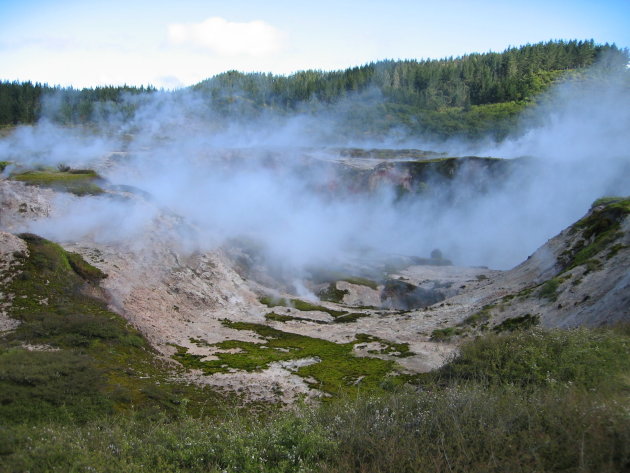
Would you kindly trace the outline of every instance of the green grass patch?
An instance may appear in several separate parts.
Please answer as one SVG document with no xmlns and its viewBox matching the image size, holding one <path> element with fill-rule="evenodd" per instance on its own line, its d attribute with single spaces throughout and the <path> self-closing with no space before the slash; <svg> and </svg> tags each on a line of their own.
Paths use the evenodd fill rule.
<svg viewBox="0 0 630 473">
<path fill-rule="evenodd" d="M 617 329 L 600 329 L 548 330 L 534 329 L 503 334 L 490 334 L 462 344 L 459 355 L 455 360 L 431 375 L 453 383 L 473 381 L 486 385 L 545 386 L 577 386 L 585 389 L 628 388 L 630 369 L 630 335 L 624 327 Z"/>
<path fill-rule="evenodd" d="M 358 277 L 344 277 L 341 281 L 347 282 L 351 284 L 365 286 L 370 288 L 374 290 L 378 290 L 378 282 L 366 278 Z"/>
<path fill-rule="evenodd" d="M 483 326 L 487 324 L 490 319 L 491 315 L 491 310 L 496 306 L 492 304 L 485 306 L 479 311 L 464 319 L 461 325 L 467 325 L 472 327 Z"/>
<path fill-rule="evenodd" d="M 350 314 L 343 315 L 338 317 L 334 319 L 334 323 L 350 323 L 355 322 L 359 319 L 365 317 L 369 317 L 369 314 L 363 313 L 348 313 Z"/>
<path fill-rule="evenodd" d="M 441 391 L 399 392 L 382 395 L 364 395 L 327 403 L 320 407 L 302 407 L 261 417 L 234 413 L 221 418 L 200 419 L 189 417 L 173 420 L 161 417 L 149 419 L 138 416 L 118 416 L 78 425 L 19 426 L 0 430 L 0 466 L 4 471 L 41 473 L 73 471 L 155 473 L 178 472 L 306 473 L 311 472 L 344 473 L 351 472 L 374 473 L 496 472 L 557 471 L 599 473 L 615 473 L 626 471 L 630 455 L 630 424 L 619 406 L 597 404 L 598 398 L 572 393 L 551 396 L 541 393 L 528 397 L 511 390 L 488 390 L 471 387 Z"/>
<path fill-rule="evenodd" d="M 31 185 L 48 188 L 60 191 L 72 193 L 79 196 L 88 195 L 98 195 L 104 192 L 99 184 L 103 179 L 94 171 L 90 170 L 71 170 L 65 171 L 41 170 L 34 170 L 12 175 L 11 179 Z"/>
<path fill-rule="evenodd" d="M 436 329 L 432 331 L 431 336 L 431 340 L 436 341 L 448 341 L 452 338 L 460 335 L 464 333 L 463 329 L 459 327 L 445 327 L 447 328 Z"/>
<path fill-rule="evenodd" d="M 147 411 L 178 413 L 185 398 L 191 400 L 189 410 L 202 410 L 209 401 L 216 401 L 219 396 L 208 391 L 170 381 L 167 367 L 158 361 L 143 336 L 118 315 L 108 310 L 106 303 L 91 296 L 98 282 L 105 275 L 81 259 L 79 255 L 66 252 L 58 245 L 32 234 L 21 234 L 28 247 L 28 257 L 20 255 L 21 264 L 10 283 L 2 290 L 15 295 L 8 315 L 22 322 L 16 329 L 0 336 L 0 422 L 11 423 L 54 421 L 59 422 L 81 422 L 122 410 L 137 409 Z M 28 351 L 24 345 L 39 346 L 51 351 Z"/>
<path fill-rule="evenodd" d="M 574 225 L 572 231 L 582 230 L 583 240 L 579 241 L 576 245 L 563 253 L 561 257 L 566 271 L 581 265 L 587 264 L 591 261 L 587 271 L 597 270 L 600 266 L 593 263 L 594 257 L 608 248 L 610 253 L 615 254 L 614 248 L 620 248 L 612 244 L 624 234 L 620 230 L 620 224 L 630 212 L 630 198 L 614 197 L 608 197 L 595 201 L 589 214 Z"/>
<path fill-rule="evenodd" d="M 384 354 L 401 353 L 396 356 L 407 356 L 411 354 L 406 344 L 395 344 L 366 335 L 357 336 L 357 340 L 351 343 L 339 344 L 320 339 L 278 330 L 265 325 L 239 322 L 232 322 L 225 320 L 224 325 L 234 329 L 251 331 L 264 338 L 265 343 L 255 343 L 232 340 L 228 340 L 212 345 L 220 350 L 229 350 L 238 349 L 238 353 L 218 352 L 214 354 L 218 360 L 201 361 L 202 356 L 189 354 L 186 348 L 180 346 L 174 358 L 188 368 L 200 369 L 207 374 L 228 372 L 234 369 L 248 371 L 257 371 L 268 367 L 270 363 L 307 358 L 318 359 L 316 363 L 298 368 L 296 374 L 305 378 L 312 387 L 336 395 L 354 392 L 359 388 L 369 390 L 382 390 L 381 383 L 385 380 L 400 386 L 405 380 L 402 376 L 390 376 L 396 369 L 396 364 L 391 361 L 367 357 L 356 357 L 353 353 L 353 346 L 364 341 L 378 341 L 385 345 Z"/>
<path fill-rule="evenodd" d="M 552 302 L 557 300 L 557 295 L 558 297 L 557 291 L 561 282 L 556 278 L 554 278 L 549 280 L 542 284 L 538 293 L 538 297 L 547 299 Z"/>
<path fill-rule="evenodd" d="M 302 317 L 295 317 L 287 315 L 278 314 L 274 312 L 269 313 L 265 314 L 265 319 L 269 321 L 282 322 L 282 323 L 292 321 L 305 321 L 312 322 L 320 324 L 325 324 L 329 323 L 325 321 L 311 319 Z"/>
<path fill-rule="evenodd" d="M 380 354 L 391 355 L 399 357 L 406 357 L 415 355 L 409 349 L 408 343 L 394 343 L 372 335 L 363 333 L 358 333 L 355 337 L 359 343 L 365 343 L 376 342 L 384 346 L 375 353 Z"/>
<path fill-rule="evenodd" d="M 431 335 L 431 340 L 436 341 L 450 341 L 452 338 L 467 335 L 474 331 L 474 329 L 486 330 L 492 315 L 492 310 L 497 306 L 493 304 L 490 304 L 485 306 L 479 311 L 466 318 L 456 326 L 443 328 L 434 330 Z"/>
<path fill-rule="evenodd" d="M 537 315 L 527 314 L 523 315 L 506 319 L 499 324 L 493 327 L 493 330 L 498 333 L 500 332 L 507 331 L 511 332 L 517 330 L 521 330 L 528 329 L 539 324 L 540 322 L 540 317 Z"/>
<path fill-rule="evenodd" d="M 319 311 L 327 313 L 333 317 L 338 317 L 347 314 L 347 311 L 338 311 L 298 299 L 275 298 L 267 296 L 260 298 L 260 302 L 268 307 L 287 307 L 294 308 L 300 311 Z"/>
<path fill-rule="evenodd" d="M 336 285 L 338 283 L 334 282 L 331 283 L 324 289 L 318 293 L 320 300 L 332 302 L 337 303 L 342 303 L 344 296 L 350 292 L 348 290 L 344 290 L 338 289 Z"/>
</svg>

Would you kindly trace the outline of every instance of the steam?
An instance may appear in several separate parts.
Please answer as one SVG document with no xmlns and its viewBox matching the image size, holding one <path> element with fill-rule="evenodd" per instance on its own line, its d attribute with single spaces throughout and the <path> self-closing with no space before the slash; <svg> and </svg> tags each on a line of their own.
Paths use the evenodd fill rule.
<svg viewBox="0 0 630 473">
<path fill-rule="evenodd" d="M 630 194 L 630 97 L 627 72 L 601 80 L 568 82 L 554 89 L 523 123 L 523 132 L 500 143 L 434 142 L 406 137 L 405 147 L 445 150 L 452 155 L 476 155 L 514 158 L 511 172 L 495 179 L 463 166 L 448 185 L 437 177 L 427 183 L 430 193 L 401 198 L 396 186 L 383 182 L 372 188 L 353 189 L 352 166 L 366 162 L 344 158 L 336 147 L 349 143 L 335 134 L 340 118 L 353 112 L 351 100 L 331 107 L 311 103 L 312 110 L 290 116 L 263 113 L 250 121 L 225 120 L 225 115 L 211 107 L 203 96 L 191 91 L 156 93 L 148 97 L 129 97 L 138 108 L 131 118 L 108 114 L 98 133 L 62 128 L 45 121 L 33 127 L 21 127 L 0 142 L 0 160 L 9 160 L 23 166 L 68 164 L 73 167 L 95 167 L 110 183 L 123 186 L 125 198 L 60 196 L 56 207 L 63 210 L 52 217 L 29 223 L 28 230 L 59 241 L 93 240 L 102 243 L 147 246 L 159 229 L 191 251 L 208 250 L 232 241 L 256 247 L 258 256 L 292 280 L 298 280 L 306 268 L 381 262 L 392 256 L 428 256 L 435 247 L 456 264 L 507 269 L 519 263 L 544 242 L 583 215 L 598 196 Z M 369 144 L 365 147 L 390 148 L 400 146 L 400 140 Z M 360 99 L 380 100 L 373 91 Z"/>
</svg>

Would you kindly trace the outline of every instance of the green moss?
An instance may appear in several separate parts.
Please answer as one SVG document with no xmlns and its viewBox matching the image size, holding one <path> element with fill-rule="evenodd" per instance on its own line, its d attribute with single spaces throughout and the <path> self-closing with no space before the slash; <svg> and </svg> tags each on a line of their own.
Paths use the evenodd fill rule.
<svg viewBox="0 0 630 473">
<path fill-rule="evenodd" d="M 363 313 L 351 313 L 335 318 L 334 323 L 349 323 L 356 322 L 359 318 L 368 317 L 369 317 L 369 314 Z"/>
<path fill-rule="evenodd" d="M 486 305 L 481 310 L 470 316 L 465 319 L 460 325 L 469 325 L 473 327 L 476 327 L 480 325 L 486 325 L 491 316 L 491 310 L 496 306 L 492 305 Z"/>
<path fill-rule="evenodd" d="M 112 413 L 117 410 L 140 409 L 176 413 L 183 398 L 195 399 L 188 409 L 199 410 L 218 395 L 168 380 L 169 374 L 166 366 L 157 361 L 152 350 L 142 335 L 118 315 L 108 310 L 105 302 L 89 296 L 103 274 L 76 255 L 65 251 L 58 245 L 32 234 L 21 234 L 28 247 L 28 257 L 20 256 L 21 264 L 10 283 L 1 289 L 15 296 L 8 314 L 21 322 L 16 329 L 0 336 L 0 423 L 50 420 L 77 421 Z M 26 344 L 46 348 L 54 351 L 30 351 L 24 348 Z"/>
<path fill-rule="evenodd" d="M 285 322 L 297 320 L 301 320 L 299 318 L 290 316 L 283 315 L 272 312 L 265 314 L 265 319 L 271 321 L 281 322 Z"/>
<path fill-rule="evenodd" d="M 378 342 L 385 347 L 378 351 L 378 354 L 394 355 L 398 357 L 406 357 L 413 356 L 413 352 L 411 352 L 407 343 L 394 343 L 372 335 L 363 333 L 358 333 L 356 336 L 356 340 L 361 343 Z"/>
<path fill-rule="evenodd" d="M 506 331 L 513 332 L 511 331 L 528 329 L 539 324 L 540 322 L 540 318 L 538 315 L 526 314 L 525 315 L 506 319 L 502 322 L 494 327 L 493 326 L 493 331 L 498 333 Z"/>
<path fill-rule="evenodd" d="M 327 288 L 319 292 L 318 296 L 322 300 L 337 303 L 342 303 L 344 296 L 350 292 L 347 290 L 341 290 L 337 288 L 336 283 L 330 283 Z"/>
<path fill-rule="evenodd" d="M 465 332 L 462 328 L 456 327 L 446 327 L 448 328 L 437 329 L 433 330 L 431 336 L 431 340 L 436 341 L 447 341 L 456 336 L 460 335 Z"/>
<path fill-rule="evenodd" d="M 302 311 L 319 311 L 327 313 L 333 317 L 338 317 L 347 314 L 347 311 L 337 311 L 318 305 L 317 305 L 298 299 L 272 298 L 274 297 L 265 296 L 260 299 L 260 302 L 268 307 L 290 307 Z"/>
<path fill-rule="evenodd" d="M 552 302 L 557 300 L 557 290 L 560 284 L 560 282 L 556 277 L 547 281 L 543 284 L 538 292 L 538 296 L 541 298 L 545 298 Z"/>
<path fill-rule="evenodd" d="M 358 277 L 346 277 L 340 280 L 356 285 L 360 285 L 368 287 L 374 290 L 378 290 L 378 283 L 375 281 L 369 279 Z"/>
<path fill-rule="evenodd" d="M 9 161 L 0 161 L 0 172 L 3 172 L 7 166 L 8 166 L 12 163 Z"/>
<path fill-rule="evenodd" d="M 98 174 L 91 170 L 80 170 L 58 171 L 47 170 L 45 171 L 29 171 L 18 174 L 12 175 L 11 179 L 35 186 L 50 188 L 60 191 L 72 193 L 79 196 L 86 195 L 98 195 L 105 191 L 97 184 L 102 180 Z"/>
<path fill-rule="evenodd" d="M 603 197 L 596 200 L 591 204 L 591 209 L 601 206 L 607 206 L 611 204 L 615 204 L 620 203 L 624 206 L 628 205 L 628 198 L 613 196 Z"/>
<path fill-rule="evenodd" d="M 621 250 L 630 247 L 627 245 L 621 244 L 617 244 L 612 246 L 611 246 L 608 253 L 606 254 L 606 258 L 607 260 L 612 258 Z"/>
<path fill-rule="evenodd" d="M 96 284 L 102 279 L 106 278 L 107 275 L 97 268 L 89 264 L 78 254 L 70 252 L 66 252 L 66 255 L 68 262 L 73 270 L 81 277 L 87 281 Z"/>
<path fill-rule="evenodd" d="M 589 214 L 574 225 L 572 231 L 581 231 L 584 239 L 562 254 L 561 259 L 566 271 L 578 266 L 586 264 L 604 250 L 609 249 L 609 253 L 614 255 L 620 246 L 612 244 L 623 235 L 620 229 L 620 224 L 630 212 L 630 198 L 610 197 L 596 200 Z M 592 271 L 599 269 L 597 264 L 592 263 L 587 270 Z"/>
<path fill-rule="evenodd" d="M 226 372 L 232 370 L 257 371 L 268 367 L 270 363 L 308 358 L 319 360 L 315 363 L 297 368 L 296 374 L 303 377 L 313 387 L 332 394 L 338 394 L 355 391 L 359 385 L 362 389 L 381 391 L 380 383 L 397 369 L 394 362 L 375 358 L 357 357 L 352 354 L 354 345 L 363 341 L 379 341 L 385 345 L 384 353 L 390 354 L 401 353 L 397 356 L 411 356 L 407 344 L 395 344 L 365 335 L 358 336 L 356 341 L 344 344 L 339 344 L 316 338 L 285 332 L 263 325 L 239 322 L 232 322 L 225 320 L 224 325 L 234 329 L 252 331 L 265 339 L 265 343 L 256 343 L 228 340 L 212 345 L 220 350 L 232 350 L 228 352 L 218 351 L 215 355 L 218 360 L 202 361 L 203 356 L 188 354 L 186 348 L 180 346 L 174 358 L 189 368 L 200 369 L 207 374 Z M 391 382 L 399 385 L 404 382 L 404 377 L 396 375 L 391 377 Z M 234 348 L 239 352 L 233 353 Z"/>
<path fill-rule="evenodd" d="M 473 340 L 463 344 L 460 349 L 460 355 L 455 360 L 429 376 L 449 380 L 452 384 L 474 380 L 489 385 L 543 386 L 571 385 L 584 388 L 628 386 L 628 367 L 630 367 L 630 339 L 627 328 L 590 330 L 582 328 L 571 330 L 553 330 L 547 331 L 539 329 L 522 330 L 497 335 L 491 334 Z M 536 316 L 522 316 L 523 321 L 533 321 Z"/>
<path fill-rule="evenodd" d="M 305 321 L 312 322 L 320 324 L 327 324 L 328 322 L 320 320 L 311 319 L 303 317 L 295 317 L 287 315 L 278 314 L 273 312 L 265 314 L 265 319 L 271 321 L 279 322 L 300 321 Z"/>
</svg>

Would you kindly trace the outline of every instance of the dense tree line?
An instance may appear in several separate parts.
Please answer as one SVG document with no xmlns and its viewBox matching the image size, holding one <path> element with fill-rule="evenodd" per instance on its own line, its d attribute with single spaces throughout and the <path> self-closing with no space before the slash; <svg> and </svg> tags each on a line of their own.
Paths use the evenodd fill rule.
<svg viewBox="0 0 630 473">
<path fill-rule="evenodd" d="M 340 71 L 327 72 L 314 70 L 302 71 L 289 76 L 255 73 L 245 74 L 234 71 L 224 73 L 195 85 L 195 89 L 210 92 L 218 101 L 227 97 L 243 96 L 257 104 L 285 108 L 296 108 L 299 104 L 313 100 L 324 102 L 334 102 L 350 92 L 359 91 L 375 86 L 382 92 L 388 102 L 410 105 L 429 110 L 438 110 L 445 107 L 463 107 L 512 101 L 524 100 L 540 92 L 564 71 L 590 66 L 599 57 L 608 52 L 619 57 L 621 64 L 627 62 L 627 51 L 620 50 L 613 45 L 598 45 L 591 41 L 553 41 L 508 49 L 501 53 L 470 54 L 462 57 L 431 60 L 382 61 Z"/>
<path fill-rule="evenodd" d="M 147 93 L 155 91 L 155 87 L 108 86 L 82 89 L 66 88 L 31 82 L 3 81 L 0 85 L 0 125 L 7 125 L 28 124 L 36 122 L 45 111 L 48 119 L 65 124 L 74 123 L 85 123 L 97 120 L 99 116 L 115 110 L 125 110 L 127 96 Z"/>
<path fill-rule="evenodd" d="M 500 53 L 473 54 L 436 60 L 386 60 L 337 71 L 308 70 L 285 76 L 266 73 L 245 73 L 230 71 L 215 76 L 190 87 L 201 94 L 210 109 L 223 115 L 250 116 L 270 110 L 280 113 L 315 110 L 363 92 L 362 98 L 375 97 L 372 103 L 353 102 L 353 110 L 346 110 L 345 123 L 349 128 L 360 122 L 372 131 L 388 129 L 401 125 L 413 131 L 429 132 L 443 136 L 458 134 L 475 136 L 491 131 L 498 136 L 504 135 L 528 102 L 569 71 L 577 71 L 605 59 L 610 67 L 624 69 L 629 59 L 628 51 L 609 44 L 599 45 L 592 41 L 574 41 L 552 41 L 508 49 Z M 100 87 L 80 90 L 30 83 L 0 82 L 0 124 L 34 123 L 44 112 L 47 118 L 63 123 L 87 123 L 109 118 L 113 113 L 122 118 L 132 115 L 136 102 L 127 100 L 129 96 L 156 92 L 153 87 Z"/>
</svg>

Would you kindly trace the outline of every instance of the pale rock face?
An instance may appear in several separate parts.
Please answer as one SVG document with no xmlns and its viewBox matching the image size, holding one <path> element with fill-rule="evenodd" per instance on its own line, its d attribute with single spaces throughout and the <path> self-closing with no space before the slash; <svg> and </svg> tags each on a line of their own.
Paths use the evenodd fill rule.
<svg viewBox="0 0 630 473">
<path fill-rule="evenodd" d="M 10 233 L 0 231 L 0 333 L 6 331 L 15 329 L 20 323 L 16 320 L 9 317 L 6 311 L 10 306 L 13 295 L 6 291 L 7 286 L 15 276 L 19 270 L 19 260 L 15 257 L 19 254 L 27 256 L 28 252 L 26 243 L 20 238 Z"/>
<path fill-rule="evenodd" d="M 39 188 L 34 186 L 28 186 L 20 182 L 10 181 L 2 179 L 0 182 L 0 228 L 7 231 L 14 231 L 20 228 L 31 219 L 48 216 L 51 212 L 52 202 L 54 198 L 55 194 L 52 190 Z"/>
</svg>

